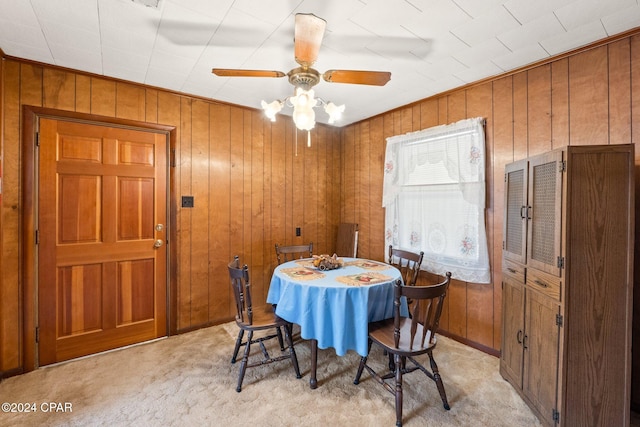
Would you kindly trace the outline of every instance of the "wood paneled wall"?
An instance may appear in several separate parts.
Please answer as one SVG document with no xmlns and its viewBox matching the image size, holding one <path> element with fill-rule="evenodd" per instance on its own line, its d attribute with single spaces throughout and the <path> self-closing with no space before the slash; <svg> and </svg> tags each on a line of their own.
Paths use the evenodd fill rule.
<svg viewBox="0 0 640 427">
<path fill-rule="evenodd" d="M 21 304 L 19 260 L 20 183 L 19 179 L 21 106 L 26 104 L 174 126 L 177 130 L 174 193 L 178 205 L 181 195 L 194 195 L 195 208 L 175 208 L 177 241 L 172 242 L 177 253 L 175 326 L 181 331 L 231 319 L 226 263 L 236 253 L 249 263 L 256 294 L 265 298 L 270 275 L 275 263 L 272 245 L 313 242 L 316 253 L 333 251 L 338 222 L 359 223 L 359 256 L 384 261 L 384 213 L 381 206 L 384 151 L 386 137 L 479 116 L 486 118 L 487 158 L 487 224 L 493 275 L 491 284 L 452 282 L 441 327 L 451 336 L 497 354 L 501 343 L 501 263 L 504 166 L 511 161 L 570 144 L 619 144 L 640 141 L 640 116 L 640 36 L 632 34 L 528 69 L 485 81 L 415 103 L 340 129 L 320 126 L 312 134 L 312 148 L 305 147 L 306 134 L 300 133 L 295 151 L 295 133 L 289 120 L 281 119 L 273 125 L 257 111 L 14 59 L 2 61 L 1 120 L 3 183 L 0 222 L 2 269 L 0 288 L 0 371 L 5 372 L 21 368 Z M 297 226 L 302 228 L 302 237 L 294 237 Z M 421 280 L 436 280 L 426 274 Z"/>
<path fill-rule="evenodd" d="M 23 355 L 23 301 L 20 262 L 21 187 L 20 176 L 22 105 L 28 105 L 176 127 L 176 133 L 172 188 L 173 196 L 172 214 L 175 218 L 175 240 L 169 243 L 175 253 L 172 323 L 173 330 L 184 331 L 233 319 L 233 309 L 226 265 L 236 253 L 249 267 L 255 299 L 265 300 L 272 271 L 276 264 L 274 244 L 314 243 L 315 252 L 333 252 L 340 218 L 340 129 L 321 125 L 312 130 L 312 147 L 306 147 L 306 132 L 296 133 L 290 119 L 283 117 L 273 124 L 258 111 L 81 73 L 9 58 L 1 60 L 1 115 L 0 127 L 3 174 L 3 191 L 0 209 L 2 268 L 0 283 L 0 372 L 5 375 L 21 371 Z M 194 196 L 194 208 L 179 208 L 182 195 Z M 301 227 L 301 236 L 295 236 L 295 227 Z"/>
<path fill-rule="evenodd" d="M 447 334 L 496 354 L 501 346 L 501 257 L 503 229 L 504 165 L 512 161 L 568 145 L 601 144 L 623 144 L 640 141 L 640 54 L 640 37 L 633 35 L 515 73 L 489 80 L 406 106 L 345 128 L 343 132 L 343 159 L 341 204 L 341 216 L 344 220 L 360 223 L 360 256 L 383 260 L 383 243 L 384 212 L 381 207 L 382 163 L 385 138 L 467 118 L 482 117 L 486 118 L 487 192 L 486 219 L 492 276 L 492 284 L 478 284 L 452 281 L 441 323 Z M 640 164 L 640 150 L 636 150 L 636 164 Z M 438 279 L 424 275 L 423 281 Z"/>
</svg>

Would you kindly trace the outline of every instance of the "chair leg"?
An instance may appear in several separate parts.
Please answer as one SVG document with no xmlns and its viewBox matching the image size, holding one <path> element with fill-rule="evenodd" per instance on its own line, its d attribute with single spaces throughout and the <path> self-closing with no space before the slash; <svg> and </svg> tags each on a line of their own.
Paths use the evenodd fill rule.
<svg viewBox="0 0 640 427">
<path fill-rule="evenodd" d="M 360 379 L 367 361 L 367 356 L 362 356 L 357 371 L 355 378 L 353 382 L 355 385 L 359 384 Z"/>
<path fill-rule="evenodd" d="M 429 351 L 428 354 L 431 368 L 433 376 L 441 398 L 442 400 L 444 409 L 450 410 L 450 406 L 447 399 L 442 379 L 439 373 L 438 367 L 432 355 L 432 352 Z"/>
<path fill-rule="evenodd" d="M 291 337 L 292 329 L 292 324 L 284 326 L 285 333 L 285 337 L 289 350 L 291 360 L 296 374 L 296 378 L 299 379 L 301 378 L 301 375 L 297 358 L 293 344 L 292 335 Z M 277 328 L 278 332 L 280 332 L 280 328 Z"/>
<path fill-rule="evenodd" d="M 389 371 L 391 372 L 395 372 L 395 368 L 394 355 L 390 353 L 388 353 L 389 365 L 388 363 Z"/>
<path fill-rule="evenodd" d="M 354 380 L 354 384 L 359 384 L 360 379 L 367 361 L 368 357 L 366 356 L 362 356 L 361 359 L 357 372 L 356 376 Z M 370 353 L 372 344 L 372 342 L 369 338 L 368 343 L 368 352 L 366 353 Z"/>
<path fill-rule="evenodd" d="M 248 333 L 246 345 L 243 357 L 241 363 L 239 373 L 238 381 L 236 391 L 239 392 L 241 391 L 242 384 L 248 363 L 249 353 L 250 355 L 250 348 L 253 335 L 253 331 L 249 330 Z"/>
<path fill-rule="evenodd" d="M 400 355 L 396 354 L 394 355 L 395 371 L 395 395 L 396 417 L 396 427 L 402 427 L 402 420 L 403 398 L 403 392 L 402 388 L 403 384 L 402 374 L 403 370 L 402 367 L 404 363 L 403 359 Z"/>
<path fill-rule="evenodd" d="M 281 330 L 281 328 L 277 326 L 276 331 L 277 336 L 281 351 L 283 351 L 285 350 L 283 338 Z M 285 327 L 286 329 L 286 326 Z"/>
<path fill-rule="evenodd" d="M 242 343 L 242 339 L 244 334 L 244 330 L 240 328 L 238 335 L 235 345 L 234 351 L 232 356 L 231 363 L 233 364 L 236 362 L 238 353 L 241 345 Z"/>
</svg>

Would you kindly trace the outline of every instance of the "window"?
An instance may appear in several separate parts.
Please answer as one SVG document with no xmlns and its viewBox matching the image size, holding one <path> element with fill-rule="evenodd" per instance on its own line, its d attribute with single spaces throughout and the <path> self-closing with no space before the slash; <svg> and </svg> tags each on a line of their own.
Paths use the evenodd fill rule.
<svg viewBox="0 0 640 427">
<path fill-rule="evenodd" d="M 483 118 L 475 118 L 388 138 L 385 159 L 383 205 L 386 209 L 385 219 L 386 245 L 416 252 L 424 251 L 423 269 L 441 275 L 448 271 L 452 271 L 452 277 L 459 280 L 477 283 L 490 283 L 490 273 L 485 224 L 485 150 Z"/>
</svg>

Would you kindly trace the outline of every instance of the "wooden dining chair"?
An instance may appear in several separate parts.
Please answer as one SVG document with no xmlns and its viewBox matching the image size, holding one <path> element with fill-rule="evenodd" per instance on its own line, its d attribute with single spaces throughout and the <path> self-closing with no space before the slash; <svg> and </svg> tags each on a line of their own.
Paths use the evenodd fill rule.
<svg viewBox="0 0 640 427">
<path fill-rule="evenodd" d="M 443 405 L 446 410 L 450 409 L 443 383 L 438 367 L 433 356 L 433 351 L 436 346 L 436 334 L 448 286 L 450 282 L 451 273 L 447 272 L 444 281 L 438 284 L 430 286 L 409 286 L 403 285 L 401 279 L 396 282 L 394 290 L 394 318 L 369 324 L 369 353 L 374 342 L 394 357 L 394 371 L 380 376 L 367 362 L 368 356 L 362 357 L 353 384 L 358 384 L 364 369 L 389 392 L 395 395 L 396 419 L 396 426 L 402 427 L 403 384 L 403 375 L 419 370 L 436 383 Z M 402 297 L 413 299 L 415 303 L 410 317 L 401 317 L 400 310 Z M 429 359 L 431 370 L 427 369 L 414 358 L 426 353 Z M 410 366 L 406 366 L 408 361 L 412 362 Z"/>
<path fill-rule="evenodd" d="M 423 250 L 418 253 L 396 248 L 389 244 L 388 253 L 388 263 L 400 270 L 403 283 L 407 286 L 415 286 L 419 276 L 420 268 L 424 255 Z M 389 354 L 389 369 L 394 371 L 394 360 L 393 355 Z M 412 299 L 407 298 L 407 304 L 410 314 L 413 303 Z"/>
<path fill-rule="evenodd" d="M 410 286 L 415 286 L 418 278 L 421 264 L 424 256 L 423 250 L 418 253 L 394 248 L 390 244 L 388 252 L 388 263 L 394 266 L 400 270 L 405 285 Z"/>
<path fill-rule="evenodd" d="M 344 257 L 356 257 L 357 253 L 358 239 L 358 223 L 339 223 L 336 241 L 336 249 L 335 253 L 339 256 Z"/>
<path fill-rule="evenodd" d="M 276 315 L 271 304 L 253 308 L 248 268 L 246 264 L 240 267 L 239 257 L 235 256 L 233 260 L 228 264 L 228 268 L 236 305 L 236 324 L 240 327 L 231 362 L 235 364 L 240 347 L 245 346 L 240 367 L 236 391 L 240 392 L 247 367 L 248 368 L 288 359 L 292 362 L 297 379 L 301 378 L 298 362 L 291 336 L 292 324 Z M 280 330 L 284 330 L 288 353 L 273 358 L 268 352 L 264 342 L 278 337 L 281 352 L 285 351 Z M 262 354 L 262 359 L 249 364 L 249 359 L 252 345 L 258 343 Z M 254 332 L 273 330 L 270 334 L 261 336 L 254 339 Z M 246 341 L 242 338 L 247 331 Z"/>
<path fill-rule="evenodd" d="M 307 245 L 297 245 L 281 246 L 276 243 L 275 246 L 276 255 L 278 264 L 282 264 L 282 263 L 296 259 L 307 258 L 311 258 L 313 255 L 313 242 L 311 242 Z"/>
</svg>

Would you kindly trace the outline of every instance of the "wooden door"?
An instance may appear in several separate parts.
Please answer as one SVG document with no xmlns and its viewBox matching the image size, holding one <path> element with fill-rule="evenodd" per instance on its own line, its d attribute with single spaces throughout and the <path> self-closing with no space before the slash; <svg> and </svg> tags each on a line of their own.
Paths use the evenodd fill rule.
<svg viewBox="0 0 640 427">
<path fill-rule="evenodd" d="M 42 118 L 39 125 L 39 160 L 37 185 L 38 339 L 38 362 L 40 366 L 156 338 L 166 335 L 167 258 L 166 243 L 167 196 L 166 163 L 167 134 Z"/>
<path fill-rule="evenodd" d="M 560 308 L 558 302 L 540 293 L 526 289 L 525 299 L 525 336 L 524 343 L 523 392 L 530 400 L 545 420 L 545 424 L 553 423 L 552 416 L 554 411 L 558 409 L 557 405 L 558 387 L 558 364 L 560 329 L 557 318 L 560 313 Z"/>
<path fill-rule="evenodd" d="M 500 371 L 503 377 L 507 379 L 518 389 L 522 388 L 523 347 L 522 342 L 524 338 L 524 286 L 516 282 L 504 274 L 503 279 L 503 326 L 502 347 L 500 361 Z"/>
</svg>

